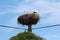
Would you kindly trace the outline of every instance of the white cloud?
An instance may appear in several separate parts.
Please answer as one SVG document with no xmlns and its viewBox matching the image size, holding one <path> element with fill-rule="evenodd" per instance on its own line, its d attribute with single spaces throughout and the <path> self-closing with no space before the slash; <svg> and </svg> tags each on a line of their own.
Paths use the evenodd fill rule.
<svg viewBox="0 0 60 40">
<path fill-rule="evenodd" d="M 54 23 L 58 24 L 60 20 L 60 9 L 58 9 L 53 7 L 49 8 L 52 10 L 50 14 L 51 14 L 51 16 L 45 20 L 44 21 L 45 23 L 49 23 L 56 24 Z"/>
</svg>

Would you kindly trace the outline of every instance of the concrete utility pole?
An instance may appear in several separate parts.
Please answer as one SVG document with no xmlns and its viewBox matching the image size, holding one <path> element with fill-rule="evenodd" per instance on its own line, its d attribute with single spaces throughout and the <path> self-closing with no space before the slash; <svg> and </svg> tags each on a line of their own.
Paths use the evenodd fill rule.
<svg viewBox="0 0 60 40">
<path fill-rule="evenodd" d="M 28 32 L 32 32 L 32 25 L 28 25 Z"/>
</svg>

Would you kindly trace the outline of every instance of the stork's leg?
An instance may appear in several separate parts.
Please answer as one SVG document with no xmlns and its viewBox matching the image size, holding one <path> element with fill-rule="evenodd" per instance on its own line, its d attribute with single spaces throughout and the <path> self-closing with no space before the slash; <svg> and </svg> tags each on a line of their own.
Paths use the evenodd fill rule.
<svg viewBox="0 0 60 40">
<path fill-rule="evenodd" d="M 28 25 L 28 32 L 32 32 L 32 25 Z"/>
</svg>

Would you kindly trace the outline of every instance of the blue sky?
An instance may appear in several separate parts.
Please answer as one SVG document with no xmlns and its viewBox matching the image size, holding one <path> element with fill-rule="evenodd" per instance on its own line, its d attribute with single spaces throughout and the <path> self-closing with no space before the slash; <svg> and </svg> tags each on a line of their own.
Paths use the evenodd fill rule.
<svg viewBox="0 0 60 40">
<path fill-rule="evenodd" d="M 17 17 L 20 15 L 24 14 L 24 12 L 25 10 L 27 14 L 27 12 L 32 12 L 37 9 L 39 10 L 39 15 L 41 16 L 41 20 L 35 25 L 32 26 L 35 27 L 40 27 L 48 25 L 59 24 L 60 22 L 60 0 L 0 0 L 0 24 L 1 24 L 9 26 L 17 27 L 21 28 L 24 27 L 24 28 L 28 26 L 26 26 L 18 25 L 17 22 Z M 60 40 L 60 28 L 58 25 L 57 27 L 51 28 L 41 29 L 37 30 L 33 30 L 33 34 L 34 33 L 46 39 L 47 40 Z M 18 34 L 19 33 L 25 31 L 20 29 L 19 30 L 15 29 L 4 28 L 0 27 L 0 40 L 9 40 L 9 38 Z"/>
</svg>

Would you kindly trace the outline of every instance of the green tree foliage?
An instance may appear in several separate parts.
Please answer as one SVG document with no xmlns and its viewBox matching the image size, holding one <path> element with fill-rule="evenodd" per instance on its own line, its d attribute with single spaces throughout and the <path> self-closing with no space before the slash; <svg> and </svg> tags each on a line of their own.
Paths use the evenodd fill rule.
<svg viewBox="0 0 60 40">
<path fill-rule="evenodd" d="M 43 40 L 43 38 L 34 34 L 30 32 L 24 32 L 17 34 L 17 35 L 10 38 L 9 40 Z"/>
</svg>

